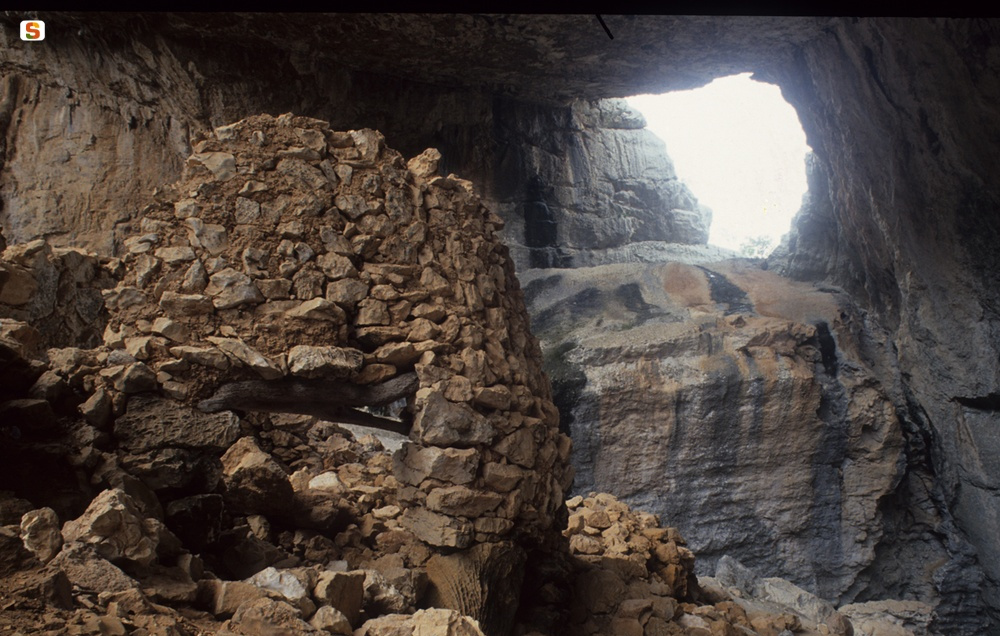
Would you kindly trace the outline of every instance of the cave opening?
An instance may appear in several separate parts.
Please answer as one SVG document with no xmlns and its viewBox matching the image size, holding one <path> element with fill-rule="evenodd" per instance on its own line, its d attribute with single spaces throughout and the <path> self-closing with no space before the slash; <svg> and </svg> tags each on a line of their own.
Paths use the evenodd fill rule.
<svg viewBox="0 0 1000 636">
<path fill-rule="evenodd" d="M 805 159 L 811 151 L 795 110 L 782 96 L 778 86 L 753 79 L 751 72 L 719 78 L 700 88 L 657 95 L 640 95 L 627 98 L 628 103 L 645 117 L 648 129 L 664 142 L 677 174 L 702 204 L 713 210 L 708 243 L 730 249 L 749 257 L 767 257 L 787 232 L 807 190 Z"/>
</svg>

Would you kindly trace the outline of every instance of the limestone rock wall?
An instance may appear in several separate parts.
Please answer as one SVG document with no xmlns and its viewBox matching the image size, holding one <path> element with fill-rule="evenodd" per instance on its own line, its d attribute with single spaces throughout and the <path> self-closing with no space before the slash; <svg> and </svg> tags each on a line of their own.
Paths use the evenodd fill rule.
<svg viewBox="0 0 1000 636">
<path fill-rule="evenodd" d="M 632 504 L 674 520 L 698 555 L 702 571 L 710 573 L 716 559 L 728 553 L 772 576 L 781 573 L 825 598 L 850 597 L 854 589 L 877 584 L 861 573 L 873 562 L 884 531 L 884 511 L 904 473 L 904 433 L 894 405 L 874 370 L 863 362 L 863 316 L 845 297 L 789 282 L 744 260 L 703 264 L 613 265 L 560 272 L 534 270 L 524 274 L 526 293 L 553 380 L 556 401 L 574 441 L 575 491 L 613 491 Z"/>
<path fill-rule="evenodd" d="M 1000 506 L 988 467 L 998 448 L 983 431 L 994 429 L 993 396 L 998 382 L 996 251 L 996 176 L 1000 158 L 993 140 L 1000 121 L 989 104 L 997 99 L 999 88 L 994 78 L 1000 65 L 997 22 L 993 20 L 908 20 L 838 22 L 807 49 L 797 64 L 772 75 L 798 110 L 817 159 L 817 195 L 790 238 L 788 253 L 776 263 L 789 276 L 814 277 L 822 271 L 870 310 L 888 334 L 890 363 L 876 362 L 892 391 L 907 432 L 909 462 L 919 477 L 899 495 L 911 502 L 932 501 L 933 514 L 949 536 L 949 565 L 942 569 L 941 594 L 952 599 L 952 608 L 978 596 L 988 607 L 993 631 L 997 630 L 997 541 L 992 531 Z M 912 537 L 901 518 L 896 524 L 901 541 L 884 547 L 891 560 L 922 561 L 922 556 L 904 557 Z M 986 630 L 948 610 L 939 611 L 940 630 Z M 983 570 L 973 564 L 976 553 Z"/>
<path fill-rule="evenodd" d="M 0 130 L 7 148 L 33 149 L 4 156 L 0 167 L 6 184 L 0 222 L 10 240 L 18 243 L 46 236 L 55 244 L 89 248 L 106 255 L 113 253 L 111 228 L 139 220 L 154 188 L 177 179 L 190 151 L 190 137 L 258 112 L 308 112 L 342 130 L 368 128 L 382 130 L 391 145 L 410 157 L 430 146 L 441 150 L 443 173 L 458 172 L 479 183 L 484 201 L 510 225 L 504 233 L 517 267 L 527 267 L 531 258 L 562 265 L 607 260 L 604 251 L 638 241 L 705 243 L 710 215 L 676 179 L 661 143 L 643 128 L 642 118 L 619 100 L 575 100 L 566 105 L 516 99 L 486 89 L 446 88 L 375 74 L 344 59 L 320 67 L 316 59 L 264 45 L 254 47 L 242 36 L 206 56 L 203 42 L 184 30 L 173 32 L 165 25 L 131 24 L 132 37 L 95 39 L 59 37 L 70 25 L 53 14 L 51 47 L 31 48 L 6 40 L 3 67 L 8 70 L 0 87 Z M 342 52 L 354 48 L 356 34 L 342 34 Z M 107 15 L 104 29 L 117 21 Z M 96 74 L 101 81 L 80 81 Z"/>
<path fill-rule="evenodd" d="M 647 130 L 642 116 L 621 100 L 577 101 L 564 110 L 511 102 L 495 113 L 494 126 L 497 145 L 490 205 L 509 222 L 504 234 L 518 269 L 578 267 L 622 260 L 623 247 L 635 244 L 659 245 L 666 244 L 705 245 L 712 215 L 677 178 L 662 142 Z"/>
</svg>

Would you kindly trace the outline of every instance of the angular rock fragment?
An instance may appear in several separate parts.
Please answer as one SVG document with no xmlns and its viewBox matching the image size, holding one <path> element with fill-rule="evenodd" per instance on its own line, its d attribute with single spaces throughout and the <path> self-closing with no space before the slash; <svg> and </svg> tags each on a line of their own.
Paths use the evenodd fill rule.
<svg viewBox="0 0 1000 636">
<path fill-rule="evenodd" d="M 452 484 L 466 484 L 474 480 L 479 464 L 479 456 L 474 449 L 466 449 L 427 447 L 422 448 L 412 443 L 404 443 L 401 449 L 393 455 L 393 471 L 395 476 L 405 483 L 416 486 L 429 477 Z"/>
<path fill-rule="evenodd" d="M 139 583 L 127 575 L 119 568 L 100 555 L 93 546 L 79 543 L 66 544 L 57 556 L 49 564 L 63 571 L 73 585 L 86 590 L 114 593 L 140 589 Z"/>
<path fill-rule="evenodd" d="M 63 540 L 59 518 L 52 508 L 41 508 L 27 513 L 21 518 L 20 535 L 26 548 L 30 551 L 43 563 L 49 563 L 59 552 L 63 544 Z"/>
<path fill-rule="evenodd" d="M 274 600 L 270 598 L 261 598 L 241 604 L 229 622 L 229 628 L 236 633 L 246 636 L 258 636 L 262 634 L 317 634 L 323 634 L 300 618 L 299 611 L 290 604 Z"/>
<path fill-rule="evenodd" d="M 206 250 L 210 255 L 217 256 L 223 253 L 228 246 L 228 236 L 225 227 L 217 224 L 207 224 L 197 217 L 186 218 L 186 223 L 189 228 L 188 240 L 192 246 Z"/>
<path fill-rule="evenodd" d="M 345 615 L 337 609 L 326 604 L 318 609 L 308 623 L 316 629 L 329 634 L 338 634 L 344 636 L 352 636 L 354 633 L 350 623 Z"/>
<path fill-rule="evenodd" d="M 286 311 L 285 314 L 288 318 L 298 318 L 312 320 L 338 322 L 343 322 L 347 319 L 343 309 L 331 301 L 321 298 L 314 298 L 314 299 L 306 301 L 293 308 Z"/>
<path fill-rule="evenodd" d="M 117 390 L 127 394 L 136 393 L 155 390 L 158 386 L 156 375 L 148 366 L 141 362 L 137 362 L 127 365 L 120 376 L 115 379 L 114 385 Z"/>
<path fill-rule="evenodd" d="M 308 378 L 327 377 L 345 377 L 360 370 L 364 360 L 362 353 L 355 349 L 298 345 L 290 349 L 288 355 L 289 370 L 294 375 Z"/>
<path fill-rule="evenodd" d="M 355 636 L 416 636 L 426 634 L 439 634 L 443 636 L 484 636 L 477 621 L 452 609 L 429 608 L 418 611 L 411 615 L 391 614 L 367 621 L 362 627 L 355 632 Z"/>
<path fill-rule="evenodd" d="M 319 604 L 332 606 L 344 614 L 350 624 L 356 624 L 360 616 L 364 595 L 365 571 L 337 572 L 325 571 L 320 573 L 313 591 L 314 597 Z"/>
<path fill-rule="evenodd" d="M 231 618 L 240 606 L 251 601 L 268 597 L 267 591 L 255 585 L 241 581 L 224 581 L 216 579 L 207 579 L 197 582 L 197 599 L 200 606 L 218 618 Z"/>
<path fill-rule="evenodd" d="M 414 427 L 421 441 L 426 444 L 440 446 L 453 446 L 464 447 L 488 443 L 496 437 L 497 431 L 492 428 L 486 418 L 467 405 L 449 402 L 439 393 L 434 392 L 428 397 L 424 406 L 414 421 Z"/>
<path fill-rule="evenodd" d="M 178 567 L 164 568 L 156 568 L 152 574 L 144 576 L 140 582 L 144 594 L 151 600 L 159 603 L 180 604 L 187 604 L 196 600 L 197 596 L 198 586 L 183 569 Z"/>
<path fill-rule="evenodd" d="M 292 286 L 292 281 L 284 278 L 276 279 L 256 279 L 255 284 L 265 299 L 270 300 L 281 300 L 290 298 Z"/>
<path fill-rule="evenodd" d="M 280 570 L 273 567 L 267 567 L 244 581 L 268 592 L 278 595 L 299 609 L 306 616 L 311 615 L 316 606 L 310 597 L 310 593 L 316 580 L 316 573 L 308 569 Z"/>
<path fill-rule="evenodd" d="M 217 348 L 211 347 L 178 346 L 170 348 L 170 353 L 181 360 L 222 370 L 227 370 L 230 366 L 230 362 L 226 355 Z"/>
<path fill-rule="evenodd" d="M 314 490 L 321 490 L 335 492 L 344 492 L 346 489 L 343 483 L 337 476 L 335 472 L 328 471 L 314 477 L 308 481 L 307 488 Z"/>
<path fill-rule="evenodd" d="M 329 252 L 318 257 L 317 263 L 324 274 L 332 281 L 337 281 L 343 279 L 357 279 L 358 272 L 351 260 L 344 256 Z"/>
<path fill-rule="evenodd" d="M 423 541 L 433 546 L 459 548 L 468 547 L 473 541 L 473 526 L 469 521 L 433 512 L 424 508 L 409 508 L 404 513 L 402 520 L 402 525 Z"/>
<path fill-rule="evenodd" d="M 291 508 L 293 491 L 287 475 L 277 462 L 268 454 L 261 450 L 252 437 L 243 437 L 233 444 L 222 457 L 226 504 L 234 510 L 247 514 L 286 514 Z"/>
<path fill-rule="evenodd" d="M 143 451 L 167 447 L 211 450 L 221 452 L 228 448 L 240 437 L 239 419 L 230 412 L 207 414 L 185 407 L 177 405 L 175 401 L 153 396 L 137 396 L 130 400 L 125 414 L 115 421 L 114 434 L 122 447 L 132 451 Z"/>
<path fill-rule="evenodd" d="M 181 294 L 170 291 L 165 291 L 162 295 L 159 304 L 168 314 L 179 317 L 210 314 L 214 311 L 214 306 L 211 299 L 207 296 L 199 294 Z"/>
<path fill-rule="evenodd" d="M 100 556 L 112 562 L 148 566 L 157 560 L 157 551 L 178 545 L 177 539 L 156 519 L 145 516 L 131 497 L 121 489 L 108 489 L 99 494 L 80 517 L 63 525 L 62 534 L 66 542 L 78 542 L 93 547 Z"/>
<path fill-rule="evenodd" d="M 285 374 L 276 365 L 254 349 L 238 338 L 220 338 L 211 336 L 206 338 L 226 354 L 255 371 L 265 380 L 281 378 Z"/>
<path fill-rule="evenodd" d="M 232 154 L 221 152 L 206 152 L 192 154 L 188 160 L 188 165 L 200 165 L 210 171 L 216 180 L 221 181 L 226 181 L 237 175 L 235 159 Z"/>
<path fill-rule="evenodd" d="M 0 264 L 0 303 L 13 306 L 26 305 L 36 294 L 38 285 L 34 277 L 28 269 L 11 263 Z"/>
<path fill-rule="evenodd" d="M 426 502 L 427 507 L 431 510 L 450 515 L 461 515 L 473 518 L 480 517 L 485 513 L 496 509 L 506 499 L 503 495 L 487 491 L 476 490 L 463 486 L 456 485 L 433 489 L 428 495 Z"/>
<path fill-rule="evenodd" d="M 187 340 L 188 336 L 188 330 L 184 325 L 167 317 L 161 316 L 156 319 L 152 325 L 152 331 L 173 341 L 181 343 Z"/>
<path fill-rule="evenodd" d="M 426 178 L 434 175 L 437 171 L 439 163 L 442 157 L 441 153 L 436 149 L 432 148 L 428 148 L 419 155 L 410 159 L 407 163 L 407 167 L 416 177 Z"/>
<path fill-rule="evenodd" d="M 254 304 L 264 302 L 264 297 L 249 276 L 232 268 L 226 268 L 211 275 L 205 293 L 212 297 L 213 306 L 217 309 L 228 309 L 245 304 Z"/>
<path fill-rule="evenodd" d="M 194 252 L 190 247 L 184 246 L 174 246 L 172 247 L 162 247 L 155 250 L 156 257 L 168 264 L 173 264 L 195 260 L 196 256 Z"/>
</svg>

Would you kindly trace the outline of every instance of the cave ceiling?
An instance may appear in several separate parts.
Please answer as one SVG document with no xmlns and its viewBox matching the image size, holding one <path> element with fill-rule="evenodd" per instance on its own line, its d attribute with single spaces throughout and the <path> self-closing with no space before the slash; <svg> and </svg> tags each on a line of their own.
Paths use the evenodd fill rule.
<svg viewBox="0 0 1000 636">
<path fill-rule="evenodd" d="M 806 17 L 753 17 L 614 15 L 602 16 L 614 38 L 609 38 L 595 15 L 392 14 L 238 13 L 104 14 L 98 20 L 96 14 L 50 13 L 41 17 L 68 28 L 83 24 L 111 39 L 118 33 L 137 30 L 192 42 L 211 40 L 216 46 L 287 50 L 298 71 L 321 72 L 324 65 L 331 64 L 450 87 L 480 88 L 535 102 L 562 102 L 574 98 L 593 99 L 694 88 L 721 76 L 750 71 L 766 72 L 794 61 L 802 46 L 830 25 L 832 18 Z"/>
</svg>

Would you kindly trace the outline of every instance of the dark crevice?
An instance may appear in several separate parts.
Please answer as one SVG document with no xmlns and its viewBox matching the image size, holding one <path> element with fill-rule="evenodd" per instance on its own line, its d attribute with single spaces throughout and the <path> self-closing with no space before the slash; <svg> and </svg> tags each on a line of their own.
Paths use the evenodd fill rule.
<svg viewBox="0 0 1000 636">
<path fill-rule="evenodd" d="M 898 104 L 890 97 L 889 93 L 880 76 L 875 64 L 875 59 L 873 50 L 870 47 L 864 46 L 864 60 L 873 80 L 887 101 L 895 110 L 900 111 L 902 110 Z"/>
<path fill-rule="evenodd" d="M 580 367 L 569 362 L 566 355 L 576 347 L 576 342 L 563 342 L 546 355 L 545 366 L 546 371 L 549 375 L 552 388 L 552 399 L 560 414 L 559 430 L 571 438 L 572 425 L 575 421 L 574 411 L 580 400 L 587 383 L 586 375 Z"/>
<path fill-rule="evenodd" d="M 527 187 L 526 200 L 523 204 L 524 232 L 524 245 L 529 248 L 529 263 L 532 268 L 568 267 L 567 257 L 560 248 L 558 242 L 558 227 L 555 216 L 545 200 L 545 186 L 535 177 Z"/>
<path fill-rule="evenodd" d="M 958 396 L 953 399 L 963 406 L 974 409 L 986 411 L 1000 411 L 1000 393 L 992 392 L 985 396 L 969 397 Z"/>
<path fill-rule="evenodd" d="M 933 155 L 937 156 L 941 152 L 942 145 L 939 137 L 930 125 L 927 113 L 922 107 L 919 112 L 920 114 L 920 126 L 930 149 Z"/>
<path fill-rule="evenodd" d="M 826 322 L 820 322 L 816 324 L 817 334 L 817 339 L 820 351 L 822 365 L 827 375 L 836 378 L 838 373 L 838 366 L 836 344 L 832 335 Z"/>
</svg>

